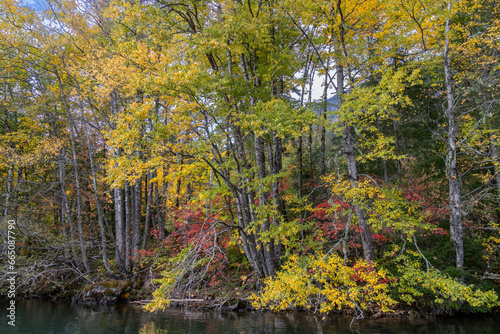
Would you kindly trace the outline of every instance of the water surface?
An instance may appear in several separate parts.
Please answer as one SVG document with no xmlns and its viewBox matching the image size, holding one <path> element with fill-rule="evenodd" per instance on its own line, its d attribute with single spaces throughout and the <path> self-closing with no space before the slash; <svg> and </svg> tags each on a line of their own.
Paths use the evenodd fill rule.
<svg viewBox="0 0 500 334">
<path fill-rule="evenodd" d="M 53 334 L 67 333 L 76 334 L 80 333 L 97 334 L 132 333 L 157 334 L 161 333 L 178 334 L 287 334 L 295 333 L 306 334 L 339 334 L 343 333 L 390 334 L 422 333 L 429 334 L 491 334 L 500 332 L 500 320 L 493 315 L 479 316 L 438 317 L 433 319 L 392 319 L 388 318 L 372 320 L 366 319 L 356 321 L 350 330 L 351 317 L 332 315 L 323 320 L 319 317 L 304 313 L 283 313 L 279 314 L 252 312 L 236 312 L 226 313 L 208 312 L 178 309 L 169 309 L 165 311 L 151 314 L 138 307 L 129 305 L 107 306 L 99 306 L 73 305 L 69 303 L 34 300 L 16 300 L 16 328 L 6 324 L 9 320 L 6 316 L 8 300 L 4 299 L 0 301 L 2 319 L 0 326 L 0 333 Z"/>
</svg>

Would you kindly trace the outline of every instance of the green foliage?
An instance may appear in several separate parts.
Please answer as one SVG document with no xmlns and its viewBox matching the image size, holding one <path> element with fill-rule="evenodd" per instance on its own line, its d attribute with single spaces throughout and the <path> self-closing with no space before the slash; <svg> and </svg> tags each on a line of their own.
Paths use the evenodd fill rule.
<svg viewBox="0 0 500 334">
<path fill-rule="evenodd" d="M 461 310 L 461 311 L 486 312 L 500 305 L 496 292 L 492 290 L 483 291 L 471 285 L 464 284 L 446 274 L 439 271 L 434 268 L 422 269 L 420 263 L 413 256 L 401 255 L 398 259 L 399 263 L 395 273 L 397 294 L 400 301 L 409 305 L 424 307 L 429 307 L 435 309 L 442 309 L 449 312 Z"/>
</svg>

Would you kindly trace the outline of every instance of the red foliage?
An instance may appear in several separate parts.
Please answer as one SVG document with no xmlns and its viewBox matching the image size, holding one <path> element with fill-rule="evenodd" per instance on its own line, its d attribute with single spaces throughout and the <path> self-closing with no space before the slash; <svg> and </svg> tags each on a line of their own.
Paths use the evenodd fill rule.
<svg viewBox="0 0 500 334">
<path fill-rule="evenodd" d="M 449 206 L 446 200 L 447 196 L 443 196 L 440 192 L 440 185 L 425 175 L 424 176 L 411 180 L 405 187 L 403 191 L 406 200 L 413 202 L 417 202 L 425 212 L 429 215 L 424 219 L 424 223 L 434 225 L 438 225 L 438 221 L 441 220 L 446 219 L 449 214 Z M 430 233 L 434 235 L 448 235 L 449 233 L 442 228 L 437 226 L 431 228 Z M 428 236 L 426 234 L 422 236 Z"/>
<path fill-rule="evenodd" d="M 366 274 L 372 272 L 376 270 L 371 264 L 361 263 L 356 262 L 352 267 L 356 273 L 350 277 L 356 282 L 365 282 L 365 280 L 359 275 L 362 273 Z"/>
</svg>

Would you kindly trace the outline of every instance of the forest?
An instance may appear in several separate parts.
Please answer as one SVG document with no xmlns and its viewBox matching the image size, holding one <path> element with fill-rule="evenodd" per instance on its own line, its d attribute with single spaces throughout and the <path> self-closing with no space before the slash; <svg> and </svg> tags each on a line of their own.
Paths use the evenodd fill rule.
<svg viewBox="0 0 500 334">
<path fill-rule="evenodd" d="M 134 288 L 128 298 L 149 299 L 147 310 L 163 309 L 172 299 L 199 298 L 218 300 L 240 298 L 259 310 L 308 310 L 322 314 L 343 311 L 358 315 L 414 308 L 441 313 L 494 311 L 500 304 L 500 160 L 498 155 L 500 135 L 500 4 L 494 0 L 127 0 L 57 0 L 31 1 L 1 0 L 0 5 L 0 236 L 2 243 L 2 295 L 8 290 L 6 277 L 9 231 L 15 221 L 15 267 L 18 296 L 71 298 L 83 286 L 112 279 L 130 281 Z"/>
</svg>

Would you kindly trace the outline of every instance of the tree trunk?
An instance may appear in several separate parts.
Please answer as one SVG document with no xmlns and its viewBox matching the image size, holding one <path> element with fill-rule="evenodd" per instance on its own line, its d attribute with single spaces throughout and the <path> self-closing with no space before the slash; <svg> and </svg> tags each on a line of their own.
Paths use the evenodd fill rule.
<svg viewBox="0 0 500 334">
<path fill-rule="evenodd" d="M 154 192 L 155 196 L 156 214 L 157 223 L 160 234 L 161 239 L 165 238 L 165 228 L 163 216 L 160 204 L 159 188 L 159 184 L 160 183 L 156 182 Z M 155 171 L 155 175 L 156 177 L 156 173 Z"/>
<path fill-rule="evenodd" d="M 454 243 L 456 255 L 456 268 L 462 268 L 464 263 L 463 232 L 461 202 L 461 191 L 458 172 L 457 161 L 457 155 L 456 136 L 458 132 L 458 126 L 456 118 L 456 112 L 454 102 L 453 80 L 449 58 L 449 39 L 450 21 L 448 18 L 445 23 L 445 39 L 443 57 L 447 95 L 447 105 L 446 116 L 448 124 L 447 159 L 446 160 L 447 174 L 449 185 L 450 226 L 451 239 Z M 447 8 L 449 12 L 451 9 L 451 2 L 449 2 Z"/>
<path fill-rule="evenodd" d="M 273 206 L 276 213 L 273 218 L 273 225 L 276 226 L 280 223 L 278 218 L 281 213 L 281 207 L 279 187 L 280 184 L 277 175 L 281 172 L 282 166 L 282 155 L 283 151 L 281 138 L 277 137 L 276 133 L 273 134 L 273 149 L 274 151 L 272 165 L 273 165 L 272 169 L 273 175 L 277 178 L 273 184 L 273 190 L 272 194 L 273 202 Z M 281 244 L 272 240 L 272 244 L 274 244 L 274 259 L 273 270 L 274 272 L 274 267 L 280 264 L 281 252 Z"/>
<path fill-rule="evenodd" d="M 496 139 L 494 136 L 490 136 L 490 145 L 491 157 L 493 161 L 493 165 L 495 177 L 495 181 L 497 189 L 497 194 L 500 198 L 500 173 L 497 160 L 498 160 L 497 145 Z"/>
<path fill-rule="evenodd" d="M 147 241 L 149 237 L 150 233 L 149 228 L 150 230 L 151 210 L 152 194 L 153 194 L 152 190 L 153 184 L 151 183 L 150 182 L 152 178 L 152 173 L 148 171 L 147 175 L 146 184 L 146 213 L 144 231 L 142 242 L 142 249 L 146 248 Z"/>
<path fill-rule="evenodd" d="M 80 247 L 81 249 L 81 255 L 84 269 L 87 273 L 90 270 L 86 253 L 86 247 L 84 241 L 83 222 L 82 218 L 81 197 L 81 190 L 79 176 L 78 167 L 75 144 L 75 136 L 73 126 L 74 127 L 69 105 L 63 90 L 63 85 L 58 71 L 56 69 L 55 73 L 57 77 L 59 85 L 60 97 L 66 111 L 68 121 L 73 162 L 75 179 L 76 191 L 77 213 L 78 226 Z"/>
<path fill-rule="evenodd" d="M 115 219 L 115 238 L 116 242 L 115 247 L 115 256 L 117 269 L 121 271 L 125 270 L 125 237 L 124 232 L 125 228 L 124 217 L 124 209 L 123 188 L 114 188 Z"/>
<path fill-rule="evenodd" d="M 141 232 L 140 228 L 142 215 L 141 208 L 142 207 L 141 202 L 141 190 L 142 178 L 140 178 L 135 181 L 133 194 L 134 192 L 134 219 L 132 229 L 132 255 L 134 258 L 137 257 L 137 252 L 140 248 Z"/>
<path fill-rule="evenodd" d="M 5 197 L 5 202 L 4 215 L 8 220 L 8 216 L 10 213 L 10 198 L 12 191 L 12 186 L 13 180 L 12 182 L 13 176 L 13 166 L 9 166 L 6 183 L 7 183 L 7 187 Z"/>
<path fill-rule="evenodd" d="M 348 173 L 351 185 L 354 188 L 358 188 L 358 174 L 354 152 L 353 139 L 353 134 L 354 130 L 352 126 L 345 124 L 343 132 L 343 139 L 344 153 L 347 161 Z M 375 261 L 375 256 L 373 242 L 369 226 L 366 222 L 365 211 L 359 203 L 354 205 L 358 220 L 358 224 L 361 230 L 361 237 L 364 254 L 364 258 L 368 261 Z M 340 108 L 342 104 L 342 100 L 344 92 L 343 68 L 341 65 L 337 65 L 337 83 L 338 103 Z"/>
<path fill-rule="evenodd" d="M 263 180 L 266 176 L 265 155 L 264 144 L 263 146 L 262 140 L 259 136 L 255 135 L 255 139 L 254 142 L 255 146 L 256 164 L 258 168 L 257 175 L 259 180 Z M 267 267 L 266 271 L 268 275 L 275 275 L 273 255 L 270 248 L 272 244 L 268 242 L 263 244 L 263 254 Z M 259 205 L 261 208 L 266 206 L 267 202 L 266 198 L 267 194 L 263 190 L 261 186 L 258 190 Z M 270 227 L 269 221 L 270 217 L 264 217 L 262 225 L 262 231 L 267 232 Z"/>
<path fill-rule="evenodd" d="M 326 172 L 326 124 L 327 119 L 328 101 L 328 88 L 329 84 L 328 77 L 328 72 L 325 72 L 324 86 L 323 97 L 323 109 L 321 115 L 322 121 L 325 123 L 321 127 L 321 175 L 324 175 Z M 329 61 L 327 61 L 327 67 L 326 71 L 328 71 Z"/>
<path fill-rule="evenodd" d="M 77 215 L 80 247 L 81 249 L 81 255 L 84 268 L 87 273 L 90 270 L 86 253 L 86 247 L 84 241 L 83 221 L 82 219 L 81 190 L 79 176 L 77 158 L 76 154 L 75 141 L 72 125 L 71 115 L 69 114 L 69 110 L 67 110 L 70 129 L 70 136 L 72 151 L 73 162 L 75 179 L 76 191 Z"/>
<path fill-rule="evenodd" d="M 130 194 L 131 190 L 127 180 L 124 185 L 125 211 L 125 226 L 124 230 L 125 240 L 125 273 L 131 273 L 132 266 L 131 257 L 131 232 L 130 234 L 131 228 L 132 213 L 131 198 Z"/>
<path fill-rule="evenodd" d="M 88 149 L 93 183 L 94 197 L 96 204 L 98 216 L 98 221 L 100 230 L 101 242 L 102 259 L 106 269 L 110 274 L 111 272 L 110 265 L 108 259 L 107 252 L 106 233 L 104 219 L 104 213 L 98 194 L 97 177 L 96 172 L 90 140 L 87 124 L 84 122 L 84 128 L 86 136 L 87 147 Z"/>
<path fill-rule="evenodd" d="M 115 252 L 116 266 L 119 271 L 123 271 L 126 269 L 125 266 L 126 250 L 125 245 L 125 223 L 124 218 L 125 212 L 124 189 L 116 187 L 113 190 L 114 194 L 115 216 Z M 110 95 L 110 111 L 112 115 L 117 115 L 119 108 L 119 99 L 118 92 L 114 88 Z M 119 150 L 113 154 L 120 155 L 120 150 Z"/>
</svg>

